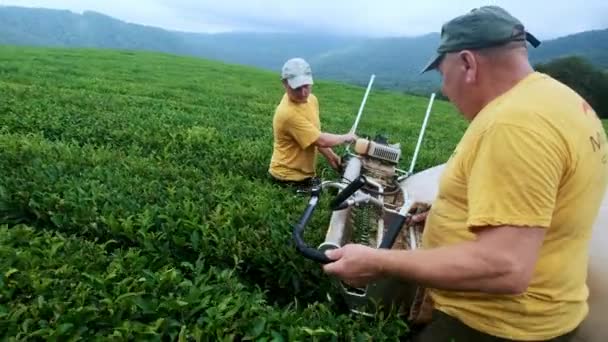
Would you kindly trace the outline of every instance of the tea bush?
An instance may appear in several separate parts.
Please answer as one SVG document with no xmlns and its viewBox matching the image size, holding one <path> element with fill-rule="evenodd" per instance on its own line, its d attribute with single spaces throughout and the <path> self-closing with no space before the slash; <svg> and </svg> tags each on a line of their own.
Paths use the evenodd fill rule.
<svg viewBox="0 0 608 342">
<path fill-rule="evenodd" d="M 0 216 L 2 278 L 0 304 L 0 334 L 10 339 L 94 339 L 98 338 L 170 340 L 285 340 L 317 338 L 335 340 L 397 339 L 407 335 L 407 325 L 392 315 L 370 319 L 348 314 L 339 303 L 327 300 L 340 294 L 318 265 L 298 255 L 291 242 L 291 225 L 297 221 L 308 200 L 269 182 L 266 175 L 272 149 L 272 114 L 283 92 L 277 75 L 245 67 L 171 55 L 103 50 L 2 47 L 0 53 Z M 391 142 L 400 142 L 404 157 L 399 166 L 407 170 L 429 99 L 372 90 L 359 125 L 359 135 L 385 134 Z M 416 171 L 444 162 L 466 126 L 449 104 L 436 99 Z M 365 89 L 336 83 L 316 82 L 313 91 L 320 100 L 322 128 L 332 132 L 346 132 L 354 121 Z M 326 195 L 316 211 L 306 236 L 312 245 L 322 241 L 330 214 Z M 324 179 L 337 176 L 320 157 L 318 171 Z"/>
</svg>

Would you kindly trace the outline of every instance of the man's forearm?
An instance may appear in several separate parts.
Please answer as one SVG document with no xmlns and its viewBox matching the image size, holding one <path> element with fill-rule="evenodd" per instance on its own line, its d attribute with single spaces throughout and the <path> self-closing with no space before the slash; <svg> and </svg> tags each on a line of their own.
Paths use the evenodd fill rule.
<svg viewBox="0 0 608 342">
<path fill-rule="evenodd" d="M 329 147 L 317 147 L 318 151 L 323 155 L 328 158 L 332 156 L 332 154 L 334 154 L 333 150 Z"/>
<path fill-rule="evenodd" d="M 325 157 L 329 164 L 333 169 L 338 170 L 340 163 L 340 157 L 333 151 L 331 147 L 323 147 L 325 148 L 318 147 L 319 152 Z"/>
<path fill-rule="evenodd" d="M 517 264 L 508 256 L 485 251 L 474 242 L 466 242 L 461 244 L 426 250 L 422 249 L 405 251 L 385 250 L 378 250 L 378 265 L 384 265 L 382 273 L 393 275 L 419 283 L 425 286 L 438 289 L 460 291 L 479 291 L 489 293 L 514 294 L 522 291 L 521 284 L 517 278 Z"/>
<path fill-rule="evenodd" d="M 340 135 L 329 133 L 321 133 L 321 134 L 318 139 L 317 138 L 316 145 L 320 148 L 326 148 L 345 143 L 348 139 L 348 135 Z"/>
</svg>

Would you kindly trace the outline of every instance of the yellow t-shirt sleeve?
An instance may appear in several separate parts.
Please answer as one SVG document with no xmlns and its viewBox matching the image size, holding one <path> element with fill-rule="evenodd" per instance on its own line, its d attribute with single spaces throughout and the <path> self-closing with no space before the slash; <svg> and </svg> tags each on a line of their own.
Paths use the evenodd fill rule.
<svg viewBox="0 0 608 342">
<path fill-rule="evenodd" d="M 286 124 L 285 128 L 288 133 L 295 139 L 302 149 L 305 149 L 317 140 L 321 134 L 320 130 L 302 115 L 291 115 L 285 124 Z"/>
<path fill-rule="evenodd" d="M 469 160 L 468 189 L 469 214 L 467 223 L 470 228 L 501 225 L 548 227 L 551 222 L 557 194 L 565 164 L 564 153 L 558 142 L 558 137 L 548 131 L 544 133 L 515 125 L 503 124 L 495 124 L 484 133 L 478 142 L 477 151 Z"/>
</svg>

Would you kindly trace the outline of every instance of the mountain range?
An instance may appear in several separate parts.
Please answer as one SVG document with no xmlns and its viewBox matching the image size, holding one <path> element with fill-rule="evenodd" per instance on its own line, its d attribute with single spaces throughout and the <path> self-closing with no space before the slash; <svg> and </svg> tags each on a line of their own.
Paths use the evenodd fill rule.
<svg viewBox="0 0 608 342">
<path fill-rule="evenodd" d="M 193 56 L 230 63 L 242 64 L 270 70 L 278 73 L 285 60 L 297 56 L 305 58 L 310 62 L 316 77 L 359 85 L 366 85 L 372 73 L 376 75 L 375 87 L 418 93 L 438 90 L 439 80 L 437 73 L 418 74 L 420 70 L 432 54 L 440 39 L 439 33 L 434 33 L 413 37 L 374 38 L 295 33 L 257 33 L 253 32 L 212 34 L 180 32 L 126 22 L 97 12 L 86 11 L 81 14 L 65 10 L 8 6 L 0 6 L 0 44 L 58 47 L 110 48 L 114 49 L 143 50 Z M 608 69 L 608 29 L 578 33 L 542 42 L 541 46 L 529 52 L 532 63 L 546 62 L 559 57 L 574 55 L 581 56 L 597 66 Z"/>
</svg>

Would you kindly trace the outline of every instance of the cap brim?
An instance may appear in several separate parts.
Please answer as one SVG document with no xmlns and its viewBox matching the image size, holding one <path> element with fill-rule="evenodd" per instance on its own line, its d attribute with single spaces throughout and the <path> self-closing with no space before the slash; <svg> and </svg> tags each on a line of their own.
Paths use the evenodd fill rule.
<svg viewBox="0 0 608 342">
<path fill-rule="evenodd" d="M 435 53 L 430 59 L 426 65 L 421 71 L 420 74 L 422 74 L 430 70 L 436 69 L 437 68 L 442 56 L 443 55 L 439 53 Z"/>
<path fill-rule="evenodd" d="M 313 84 L 313 80 L 312 76 L 302 75 L 301 76 L 297 76 L 293 78 L 287 80 L 289 86 L 293 89 L 300 87 L 304 85 L 311 85 Z"/>
</svg>

